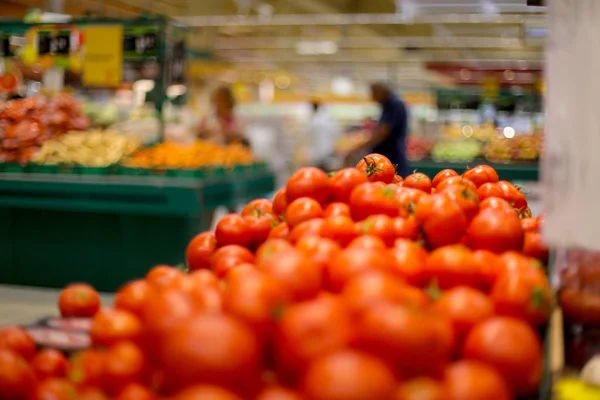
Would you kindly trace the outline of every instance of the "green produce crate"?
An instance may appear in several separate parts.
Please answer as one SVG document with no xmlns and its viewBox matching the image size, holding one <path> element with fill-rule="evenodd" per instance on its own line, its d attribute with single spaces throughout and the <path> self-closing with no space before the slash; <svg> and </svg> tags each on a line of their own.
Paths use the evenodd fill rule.
<svg viewBox="0 0 600 400">
<path fill-rule="evenodd" d="M 75 168 L 75 166 L 71 164 L 59 164 L 58 167 L 58 173 L 63 174 L 72 174 L 76 173 Z"/>
<path fill-rule="evenodd" d="M 111 166 L 99 167 L 76 166 L 73 169 L 74 173 L 82 175 L 109 175 L 111 174 L 113 169 Z"/>
<path fill-rule="evenodd" d="M 5 164 L 4 165 L 3 172 L 10 173 L 21 173 L 26 172 L 26 167 L 20 164 L 16 163 L 7 163 Z"/>
<path fill-rule="evenodd" d="M 118 166 L 117 170 L 117 174 L 120 175 L 141 176 L 145 176 L 150 174 L 150 170 L 149 170 L 145 168 L 129 167 L 125 166 Z"/>
<path fill-rule="evenodd" d="M 29 167 L 29 172 L 33 173 L 44 174 L 53 174 L 58 173 L 59 169 L 58 165 L 52 164 L 30 164 Z"/>
<path fill-rule="evenodd" d="M 444 169 L 453 169 L 460 173 L 464 172 L 469 167 L 473 167 L 479 165 L 490 165 L 496 169 L 501 179 L 511 181 L 539 181 L 539 166 L 537 162 L 494 163 L 488 161 L 484 159 L 477 159 L 471 162 L 467 163 L 435 162 L 430 159 L 423 159 L 425 160 L 409 162 L 410 170 L 415 170 L 424 173 L 432 178 L 439 172 Z"/>
<path fill-rule="evenodd" d="M 204 171 L 201 169 L 170 169 L 168 170 L 167 171 L 167 176 L 177 177 L 184 178 L 200 178 L 204 177 Z"/>
</svg>

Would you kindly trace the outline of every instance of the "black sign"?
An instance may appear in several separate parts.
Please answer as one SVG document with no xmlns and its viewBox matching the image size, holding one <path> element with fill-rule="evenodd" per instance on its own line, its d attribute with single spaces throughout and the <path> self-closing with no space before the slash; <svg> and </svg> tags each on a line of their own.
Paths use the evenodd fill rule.
<svg viewBox="0 0 600 400">
<path fill-rule="evenodd" d="M 45 55 L 67 55 L 70 53 L 71 39 L 71 35 L 69 31 L 62 31 L 60 32 L 40 32 L 38 35 L 38 53 L 40 56 Z"/>
<path fill-rule="evenodd" d="M 4 57 L 8 57 L 12 56 L 10 49 L 10 37 L 8 36 L 3 36 L 1 37 L 2 41 L 0 49 L 0 55 Z"/>
<path fill-rule="evenodd" d="M 155 55 L 158 49 L 157 36 L 155 32 L 140 33 L 126 32 L 124 36 L 123 51 L 126 53 L 137 55 L 141 57 Z"/>
<path fill-rule="evenodd" d="M 185 40 L 181 39 L 176 41 L 173 46 L 172 50 L 170 66 L 170 78 L 171 83 L 185 83 L 185 61 L 186 49 Z"/>
<path fill-rule="evenodd" d="M 546 0 L 527 0 L 527 6 L 545 6 Z"/>
</svg>

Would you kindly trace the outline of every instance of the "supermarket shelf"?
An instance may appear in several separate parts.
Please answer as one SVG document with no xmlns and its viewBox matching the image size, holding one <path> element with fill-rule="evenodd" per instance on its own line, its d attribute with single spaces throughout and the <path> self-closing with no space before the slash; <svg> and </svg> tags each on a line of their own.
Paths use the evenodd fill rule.
<svg viewBox="0 0 600 400">
<path fill-rule="evenodd" d="M 472 162 L 466 163 L 436 162 L 430 159 L 426 159 L 418 161 L 410 161 L 411 170 L 415 169 L 419 172 L 425 173 L 427 175 L 433 177 L 440 171 L 444 169 L 453 169 L 460 173 L 464 172 L 468 167 L 472 167 L 478 165 L 489 165 L 495 168 L 502 179 L 510 181 L 537 181 L 539 178 L 539 164 L 535 162 L 494 163 L 488 161 L 484 159 L 477 159 Z"/>
<path fill-rule="evenodd" d="M 103 291 L 115 291 L 123 282 L 143 276 L 150 267 L 159 263 L 174 265 L 184 262 L 185 247 L 192 236 L 209 227 L 208 213 L 221 205 L 232 206 L 272 192 L 274 185 L 274 175 L 266 170 L 252 172 L 228 174 L 218 178 L 197 179 L 163 177 L 91 176 L 35 174 L 0 174 L 0 249 L 0 283 L 18 285 L 57 287 L 76 281 L 86 281 Z"/>
</svg>

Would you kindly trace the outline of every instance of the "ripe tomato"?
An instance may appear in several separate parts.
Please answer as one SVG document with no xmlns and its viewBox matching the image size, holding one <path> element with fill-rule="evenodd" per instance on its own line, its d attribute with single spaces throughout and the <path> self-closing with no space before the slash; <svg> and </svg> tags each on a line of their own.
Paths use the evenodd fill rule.
<svg viewBox="0 0 600 400">
<path fill-rule="evenodd" d="M 39 383 L 34 390 L 30 400 L 45 400 L 49 399 L 56 400 L 76 400 L 78 399 L 76 387 L 67 380 L 63 378 L 48 378 Z"/>
<path fill-rule="evenodd" d="M 77 400 L 109 400 L 109 398 L 103 391 L 98 388 L 94 387 L 83 387 L 79 389 L 77 395 L 78 395 Z M 114 400 L 135 400 L 131 398 L 127 399 L 123 399 L 118 397 Z M 152 398 L 147 399 L 143 398 L 138 399 L 141 400 L 156 400 Z"/>
<path fill-rule="evenodd" d="M 528 204 L 526 199 L 522 192 L 509 182 L 505 181 L 501 181 L 497 183 L 497 187 L 501 190 L 503 194 L 501 197 L 508 202 L 511 206 L 517 210 L 523 210 L 527 208 Z"/>
<path fill-rule="evenodd" d="M 397 237 L 396 232 L 395 220 L 389 216 L 379 214 L 381 215 L 372 215 L 360 223 L 360 232 L 358 233 L 376 236 L 383 240 L 386 245 L 391 247 Z"/>
<path fill-rule="evenodd" d="M 483 293 L 470 287 L 463 286 L 459 286 L 443 293 L 441 297 L 433 304 L 433 310 L 447 316 L 452 322 L 457 337 L 461 342 L 475 325 L 490 318 L 494 315 L 494 305 L 490 298 Z"/>
<path fill-rule="evenodd" d="M 75 354 L 70 360 L 67 375 L 70 381 L 80 387 L 93 386 L 98 386 L 101 382 L 104 372 L 104 367 L 106 360 L 106 354 L 98 350 L 84 350 Z"/>
<path fill-rule="evenodd" d="M 213 266 L 213 271 L 217 277 L 221 278 L 225 277 L 228 273 L 239 266 L 244 265 L 248 263 L 242 259 L 236 256 L 232 255 L 229 255 L 218 258 L 217 262 Z"/>
<path fill-rule="evenodd" d="M 492 197 L 502 198 L 503 193 L 498 186 L 494 183 L 489 183 L 489 182 L 481 185 L 477 190 L 478 196 L 481 201 L 482 201 L 487 198 Z"/>
<path fill-rule="evenodd" d="M 379 181 L 385 183 L 392 183 L 395 175 L 395 167 L 388 158 L 380 154 L 373 153 L 366 156 L 357 164 L 356 168 L 365 175 L 370 182 L 374 182 Z"/>
<path fill-rule="evenodd" d="M 207 385 L 195 385 L 187 388 L 173 396 L 171 400 L 243 400 L 235 394 L 227 390 L 217 386 Z"/>
<path fill-rule="evenodd" d="M 413 173 L 404 179 L 403 186 L 401 187 L 408 188 L 412 188 L 420 190 L 428 194 L 431 194 L 432 183 L 429 177 L 422 173 Z"/>
<path fill-rule="evenodd" d="M 273 207 L 273 213 L 278 217 L 282 215 L 287 207 L 288 203 L 287 197 L 286 188 L 282 188 L 275 194 L 272 207 Z"/>
<path fill-rule="evenodd" d="M 269 234 L 268 238 L 270 239 L 279 238 L 287 238 L 290 232 L 289 225 L 286 223 L 284 221 L 273 228 Z"/>
<path fill-rule="evenodd" d="M 244 217 L 251 216 L 255 216 L 270 215 L 274 216 L 276 215 L 273 210 L 273 203 L 270 199 L 261 198 L 259 199 L 255 199 L 249 202 L 241 211 L 240 215 Z"/>
<path fill-rule="evenodd" d="M 11 325 L 0 329 L 0 348 L 5 348 L 13 351 L 29 361 L 36 355 L 36 345 L 33 339 L 26 330 L 16 325 Z"/>
<path fill-rule="evenodd" d="M 0 398 L 5 399 L 17 400 L 26 398 L 31 392 L 35 385 L 35 376 L 33 371 L 28 364 L 26 360 L 17 353 L 9 349 L 4 348 L 0 348 Z"/>
<path fill-rule="evenodd" d="M 287 200 L 290 204 L 297 199 L 304 197 L 310 198 L 323 205 L 329 199 L 330 195 L 329 176 L 322 170 L 315 167 L 306 167 L 297 170 L 287 181 L 286 190 Z"/>
<path fill-rule="evenodd" d="M 349 200 L 352 190 L 359 185 L 368 182 L 368 179 L 365 174 L 356 168 L 345 168 L 336 172 L 330 179 L 331 196 L 333 201 L 347 203 Z"/>
<path fill-rule="evenodd" d="M 282 251 L 285 250 L 291 249 L 293 246 L 286 240 L 278 238 L 273 239 L 269 239 L 262 245 L 257 249 L 256 256 L 256 265 L 259 266 L 265 263 L 268 259 Z"/>
<path fill-rule="evenodd" d="M 306 254 L 294 248 L 290 248 L 279 252 L 268 258 L 257 267 L 285 286 L 294 300 L 304 300 L 315 296 L 321 288 L 322 284 L 322 270 L 321 266 L 314 264 Z"/>
<path fill-rule="evenodd" d="M 468 188 L 462 188 L 462 189 L 458 186 L 450 186 L 442 192 L 456 202 L 462 209 L 465 215 L 470 222 L 479 211 L 479 207 L 480 201 L 477 192 L 472 189 Z"/>
<path fill-rule="evenodd" d="M 465 342 L 463 353 L 464 357 L 485 363 L 496 369 L 506 381 L 511 389 L 518 395 L 529 395 L 534 393 L 538 390 L 542 375 L 543 360 L 542 355 L 542 344 L 536 332 L 526 323 L 513 318 L 501 317 L 494 317 L 478 325 L 472 329 Z"/>
<path fill-rule="evenodd" d="M 194 383 L 209 382 L 216 384 L 231 384 L 231 377 L 236 376 L 240 377 L 249 376 L 258 370 L 260 349 L 259 342 L 250 328 L 233 317 L 221 314 L 203 313 L 172 329 L 164 339 L 164 345 L 159 355 L 159 361 L 167 375 L 167 380 L 175 387 L 183 387 Z"/>
<path fill-rule="evenodd" d="M 480 210 L 482 211 L 486 209 L 492 209 L 499 210 L 505 212 L 509 214 L 516 214 L 516 212 L 509 203 L 505 200 L 501 198 L 495 197 L 489 197 L 480 202 Z"/>
<path fill-rule="evenodd" d="M 449 289 L 458 286 L 463 286 L 478 287 L 482 284 L 483 278 L 479 265 L 475 262 L 471 250 L 461 245 L 452 245 L 438 248 L 431 252 L 427 259 L 425 267 L 425 275 L 429 281 L 436 281 L 440 288 L 445 289 Z"/>
<path fill-rule="evenodd" d="M 290 203 L 285 212 L 285 218 L 288 225 L 292 228 L 301 223 L 310 219 L 323 217 L 323 210 L 320 204 L 314 199 L 306 197 L 302 197 L 296 199 Z"/>
<path fill-rule="evenodd" d="M 67 372 L 68 363 L 66 358 L 62 352 L 54 349 L 43 349 L 31 360 L 30 364 L 38 379 L 45 379 L 51 377 L 64 377 Z"/>
<path fill-rule="evenodd" d="M 537 232 L 525 232 L 524 239 L 523 250 L 523 254 L 537 259 L 541 261 L 542 263 L 547 264 L 549 257 L 549 247 L 545 242 L 543 237 L 541 233 Z"/>
<path fill-rule="evenodd" d="M 176 288 L 167 288 L 165 289 L 153 291 L 146 302 L 144 306 L 142 319 L 144 323 L 144 327 L 149 340 L 153 340 L 162 337 L 175 327 L 191 318 L 198 310 L 190 293 Z"/>
<path fill-rule="evenodd" d="M 229 214 L 221 218 L 221 219 L 217 224 L 215 230 L 215 236 L 219 245 L 221 246 L 235 244 L 245 247 L 249 247 L 252 243 L 252 233 L 247 221 L 244 218 L 237 214 Z"/>
<path fill-rule="evenodd" d="M 432 187 L 435 188 L 443 181 L 451 177 L 455 177 L 460 175 L 454 170 L 452 169 L 444 169 L 442 170 L 436 174 L 432 181 Z"/>
<path fill-rule="evenodd" d="M 522 218 L 521 220 L 521 224 L 525 233 L 530 232 L 538 232 L 540 229 L 538 218 L 532 217 L 528 217 L 530 218 Z"/>
<path fill-rule="evenodd" d="M 495 283 L 499 277 L 504 271 L 503 263 L 501 261 L 498 255 L 487 250 L 475 250 L 473 253 L 473 258 L 476 264 L 478 265 L 482 275 L 483 283 L 483 288 L 490 289 Z"/>
<path fill-rule="evenodd" d="M 402 184 L 404 179 L 403 178 L 403 177 L 399 175 L 395 175 L 392 182 L 394 184 Z"/>
<path fill-rule="evenodd" d="M 351 215 L 350 208 L 348 204 L 339 202 L 333 202 L 328 205 L 324 211 L 324 216 L 325 218 L 330 217 L 341 215 L 342 215 L 350 217 Z"/>
<path fill-rule="evenodd" d="M 306 237 L 299 240 L 296 244 L 296 248 L 307 254 L 313 263 L 320 266 L 324 269 L 329 260 L 339 253 L 342 249 L 335 241 L 325 238 L 313 236 L 311 237 Z"/>
<path fill-rule="evenodd" d="M 244 247 L 235 244 L 233 245 L 227 245 L 220 248 L 214 253 L 211 259 L 212 269 L 220 259 L 225 257 L 232 256 L 237 258 L 244 262 L 253 263 L 255 260 L 254 254 L 251 251 Z"/>
<path fill-rule="evenodd" d="M 335 297 L 329 295 L 325 295 L 308 301 L 292 305 L 285 309 L 277 325 L 276 357 L 279 368 L 285 374 L 301 371 L 309 362 L 323 355 L 343 349 L 348 346 L 352 338 L 353 328 L 350 313 L 345 304 Z"/>
<path fill-rule="evenodd" d="M 454 201 L 446 195 L 435 193 L 437 194 L 422 198 L 417 205 L 415 212 L 415 216 L 422 226 L 422 230 L 428 244 L 434 248 L 457 243 L 460 241 L 467 228 L 468 224 L 467 219 L 461 207 Z M 450 178 L 443 182 L 449 182 Z"/>
<path fill-rule="evenodd" d="M 295 226 L 290 233 L 288 237 L 290 242 L 295 243 L 304 237 L 321 236 L 325 222 L 324 218 L 314 218 L 302 222 Z"/>
<path fill-rule="evenodd" d="M 136 280 L 128 283 L 117 291 L 114 301 L 114 307 L 118 309 L 129 311 L 139 317 L 142 315 L 144 305 L 150 290 L 148 283 L 144 280 Z"/>
<path fill-rule="evenodd" d="M 466 170 L 463 174 L 463 176 L 473 182 L 478 188 L 486 183 L 495 183 L 499 181 L 498 175 L 494 168 L 487 165 L 482 165 Z"/>
<path fill-rule="evenodd" d="M 394 400 L 447 400 L 446 394 L 442 383 L 430 378 L 424 377 L 420 377 L 408 381 L 401 384 L 396 393 Z"/>
<path fill-rule="evenodd" d="M 357 237 L 350 242 L 346 248 L 360 248 L 370 250 L 380 251 L 384 251 L 387 247 L 381 238 L 375 236 L 369 235 L 362 235 Z"/>
<path fill-rule="evenodd" d="M 142 325 L 140 319 L 136 316 L 128 311 L 116 309 L 103 308 L 93 318 L 90 330 L 90 337 L 94 345 L 101 346 L 109 346 L 125 340 L 135 341 L 140 339 L 142 332 Z"/>
<path fill-rule="evenodd" d="M 407 282 L 413 285 L 420 286 L 426 284 L 425 266 L 427 259 L 427 253 L 423 248 L 413 241 L 405 239 L 397 239 L 394 244 L 394 246 L 390 251 L 391 254 L 395 261 L 393 265 L 394 272 L 401 277 Z"/>
<path fill-rule="evenodd" d="M 366 183 L 356 187 L 352 192 L 350 198 L 350 206 L 352 218 L 356 221 L 360 221 L 371 215 L 382 214 L 394 217 L 398 216 L 399 211 L 394 189 L 382 187 L 376 183 Z"/>
<path fill-rule="evenodd" d="M 519 217 L 515 214 L 493 209 L 483 209 L 471 222 L 467 231 L 467 244 L 473 249 L 484 249 L 499 253 L 511 250 L 520 250 L 523 248 L 524 234 Z"/>
<path fill-rule="evenodd" d="M 186 250 L 186 265 L 191 271 L 201 269 L 210 268 L 210 258 L 217 248 L 217 241 L 214 232 L 203 232 L 194 237 L 189 243 Z"/>
<path fill-rule="evenodd" d="M 436 188 L 436 193 L 440 192 L 451 186 L 459 186 L 461 189 L 466 188 L 470 188 L 477 191 L 477 186 L 469 179 L 465 177 L 461 176 L 454 177 L 450 177 L 440 182 Z"/>
<path fill-rule="evenodd" d="M 157 396 L 148 388 L 138 383 L 131 383 L 127 385 L 119 392 L 115 398 L 115 400 L 158 400 L 158 396 Z"/>
<path fill-rule="evenodd" d="M 184 278 L 183 272 L 178 269 L 165 265 L 159 265 L 152 268 L 146 275 L 146 280 L 150 286 L 155 287 L 164 287 L 176 285 Z"/>
<path fill-rule="evenodd" d="M 335 292 L 340 292 L 348 281 L 359 273 L 372 269 L 379 270 L 392 270 L 394 261 L 390 254 L 383 252 L 361 248 L 346 248 L 329 261 L 327 265 L 326 272 L 327 282 L 330 289 Z"/>
<path fill-rule="evenodd" d="M 96 290 L 88 284 L 82 283 L 75 283 L 64 288 L 59 295 L 58 304 L 60 312 L 63 317 L 93 317 L 100 308 L 101 302 L 100 298 Z"/>
<path fill-rule="evenodd" d="M 394 219 L 394 231 L 396 238 L 402 238 L 414 240 L 418 239 L 420 232 L 418 224 L 414 217 L 410 217 L 406 218 L 399 217 Z"/>
<path fill-rule="evenodd" d="M 272 385 L 263 389 L 259 394 L 255 400 L 304 400 L 300 393 L 284 387 L 282 386 Z"/>
<path fill-rule="evenodd" d="M 399 208 L 399 216 L 404 217 L 408 217 L 413 215 L 417 205 L 421 198 L 428 197 L 428 194 L 420 190 L 412 188 L 404 187 L 396 189 L 395 194 L 396 203 Z"/>
<path fill-rule="evenodd" d="M 255 248 L 264 242 L 268 237 L 272 228 L 274 223 L 273 219 L 267 216 L 263 215 L 257 216 L 249 216 L 243 217 L 246 221 L 250 231 L 251 239 L 251 247 Z"/>
<path fill-rule="evenodd" d="M 304 394 L 312 400 L 346 400 L 393 399 L 396 385 L 394 375 L 382 362 L 368 354 L 351 350 L 342 350 L 322 357 L 312 362 L 305 373 L 303 384 Z"/>
<path fill-rule="evenodd" d="M 109 348 L 106 354 L 102 382 L 103 386 L 108 393 L 114 394 L 119 392 L 128 384 L 136 382 L 141 378 L 145 367 L 145 357 L 141 349 L 136 345 L 130 342 L 120 342 Z"/>
<path fill-rule="evenodd" d="M 351 279 L 344 287 L 342 296 L 351 309 L 355 311 L 361 311 L 377 303 L 386 302 L 414 307 L 422 307 L 429 304 L 429 299 L 427 295 L 419 289 L 407 285 L 398 277 L 388 272 L 376 271 L 366 271 Z"/>
<path fill-rule="evenodd" d="M 445 370 L 444 388 L 448 399 L 457 400 L 511 400 L 513 397 L 505 381 L 496 370 L 489 366 L 480 362 L 472 360 L 464 360 L 453 363 Z"/>
<path fill-rule="evenodd" d="M 328 238 L 335 241 L 344 247 L 357 236 L 353 220 L 347 216 L 341 215 L 327 218 L 325 218 L 321 233 L 322 237 Z"/>
<path fill-rule="evenodd" d="M 490 296 L 495 305 L 497 314 L 515 317 L 525 320 L 534 325 L 540 325 L 545 323 L 548 319 L 550 314 L 552 302 L 552 292 L 548 281 L 544 274 L 543 270 L 532 268 L 528 270 L 514 271 L 510 273 L 506 272 L 501 275 L 492 288 Z"/>
</svg>

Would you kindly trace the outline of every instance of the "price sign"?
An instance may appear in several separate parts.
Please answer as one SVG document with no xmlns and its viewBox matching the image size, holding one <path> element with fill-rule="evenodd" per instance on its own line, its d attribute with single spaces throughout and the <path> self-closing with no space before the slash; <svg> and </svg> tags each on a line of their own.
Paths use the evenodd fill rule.
<svg viewBox="0 0 600 400">
<path fill-rule="evenodd" d="M 60 31 L 56 32 L 38 32 L 38 55 L 42 56 L 45 55 L 69 55 L 71 48 L 71 31 Z"/>
<path fill-rule="evenodd" d="M 182 39 L 175 42 L 172 49 L 171 56 L 171 66 L 170 71 L 171 83 L 184 83 L 185 79 L 185 56 L 186 50 L 185 41 Z"/>
<path fill-rule="evenodd" d="M 158 52 L 158 31 L 156 27 L 152 26 L 142 27 L 125 28 L 123 39 L 123 50 L 125 58 L 130 59 L 142 59 L 156 56 Z"/>
</svg>

